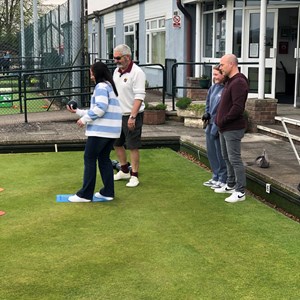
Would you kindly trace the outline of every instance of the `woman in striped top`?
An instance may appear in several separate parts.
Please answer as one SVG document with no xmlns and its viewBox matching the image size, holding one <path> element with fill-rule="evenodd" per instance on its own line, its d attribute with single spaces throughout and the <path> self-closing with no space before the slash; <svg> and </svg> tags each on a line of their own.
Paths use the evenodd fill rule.
<svg viewBox="0 0 300 300">
<path fill-rule="evenodd" d="M 104 187 L 100 191 L 95 193 L 95 197 L 107 201 L 113 200 L 114 196 L 114 190 L 113 169 L 110 157 L 110 153 L 113 148 L 114 140 L 120 136 L 121 130 L 122 114 L 117 96 L 118 94 L 110 72 L 106 65 L 100 61 L 92 65 L 90 70 L 91 78 L 96 84 L 93 94 L 91 98 L 90 109 L 86 110 L 77 108 L 75 110 L 71 105 L 67 105 L 67 109 L 71 112 L 77 114 L 80 118 L 76 123 L 81 127 L 86 125 L 86 132 L 87 140 L 84 155 L 84 167 L 83 186 L 77 193 L 69 198 L 70 202 L 92 202 L 96 182 L 97 162 Z"/>
</svg>

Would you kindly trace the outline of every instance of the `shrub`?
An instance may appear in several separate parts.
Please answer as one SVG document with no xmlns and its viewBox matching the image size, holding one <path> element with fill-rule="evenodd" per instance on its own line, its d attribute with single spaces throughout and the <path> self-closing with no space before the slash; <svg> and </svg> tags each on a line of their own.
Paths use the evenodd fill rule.
<svg viewBox="0 0 300 300">
<path fill-rule="evenodd" d="M 160 103 L 156 105 L 152 105 L 148 103 L 145 103 L 145 109 L 148 110 L 166 110 L 167 106 L 166 104 Z"/>
<path fill-rule="evenodd" d="M 196 111 L 194 112 L 204 113 L 205 109 L 205 104 L 192 104 L 188 106 L 187 109 L 187 110 Z"/>
<path fill-rule="evenodd" d="M 177 102 L 176 103 L 176 107 L 178 107 L 180 109 L 186 109 L 192 102 L 192 100 L 191 99 L 187 97 L 182 97 L 184 98 L 179 98 Z"/>
</svg>

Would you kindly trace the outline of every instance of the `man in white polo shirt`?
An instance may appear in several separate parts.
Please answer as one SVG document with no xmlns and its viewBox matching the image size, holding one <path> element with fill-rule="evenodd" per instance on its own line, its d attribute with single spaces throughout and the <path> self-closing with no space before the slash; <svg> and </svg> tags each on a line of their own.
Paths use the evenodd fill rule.
<svg viewBox="0 0 300 300">
<path fill-rule="evenodd" d="M 141 138 L 143 121 L 143 117 L 145 93 L 145 83 L 146 79 L 145 74 L 132 60 L 130 47 L 124 44 L 121 44 L 114 48 L 114 59 L 117 65 L 113 78 L 118 91 L 119 96 L 118 96 L 123 116 L 122 119 L 122 130 L 120 138 L 116 140 L 114 147 L 118 157 L 121 167 L 120 171 L 114 175 L 114 180 L 130 179 L 126 186 L 129 187 L 136 187 L 139 183 L 138 174 L 140 157 L 139 153 L 139 149 L 141 146 Z M 127 157 L 125 148 L 130 150 L 131 172 L 129 170 L 129 166 L 127 161 Z"/>
</svg>

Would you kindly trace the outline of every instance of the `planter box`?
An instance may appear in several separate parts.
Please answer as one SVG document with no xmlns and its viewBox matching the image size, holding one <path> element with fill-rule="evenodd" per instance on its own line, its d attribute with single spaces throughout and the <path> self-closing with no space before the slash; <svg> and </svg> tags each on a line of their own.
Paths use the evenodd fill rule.
<svg viewBox="0 0 300 300">
<path fill-rule="evenodd" d="M 143 124 L 148 125 L 158 125 L 163 124 L 165 123 L 166 115 L 166 111 L 164 110 L 146 110 L 144 111 Z"/>
<path fill-rule="evenodd" d="M 184 126 L 191 127 L 199 128 L 203 128 L 203 123 L 202 118 L 203 112 L 198 111 L 186 110 L 181 109 L 177 109 L 177 115 L 184 118 Z"/>
</svg>

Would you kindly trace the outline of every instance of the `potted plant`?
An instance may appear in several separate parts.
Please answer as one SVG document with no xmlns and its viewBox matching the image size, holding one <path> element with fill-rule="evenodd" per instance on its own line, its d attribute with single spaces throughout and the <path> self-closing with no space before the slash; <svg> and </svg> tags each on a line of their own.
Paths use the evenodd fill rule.
<svg viewBox="0 0 300 300">
<path fill-rule="evenodd" d="M 203 89 L 208 89 L 210 84 L 210 78 L 206 75 L 202 75 L 199 79 L 199 87 Z"/>
<path fill-rule="evenodd" d="M 144 114 L 143 123 L 147 125 L 157 125 L 164 124 L 165 122 L 166 111 L 167 105 L 162 103 L 156 104 L 157 105 L 152 105 L 148 103 L 146 103 L 145 106 Z"/>
<path fill-rule="evenodd" d="M 176 103 L 176 107 L 179 109 L 183 110 L 187 108 L 192 102 L 192 99 L 188 97 L 181 97 L 183 98 L 179 98 Z"/>
<path fill-rule="evenodd" d="M 201 128 L 203 127 L 202 115 L 204 114 L 205 110 L 205 104 L 193 104 L 190 98 L 185 97 L 180 99 L 176 102 L 177 112 L 178 117 L 183 117 L 184 121 L 184 126 L 187 126 Z"/>
</svg>

